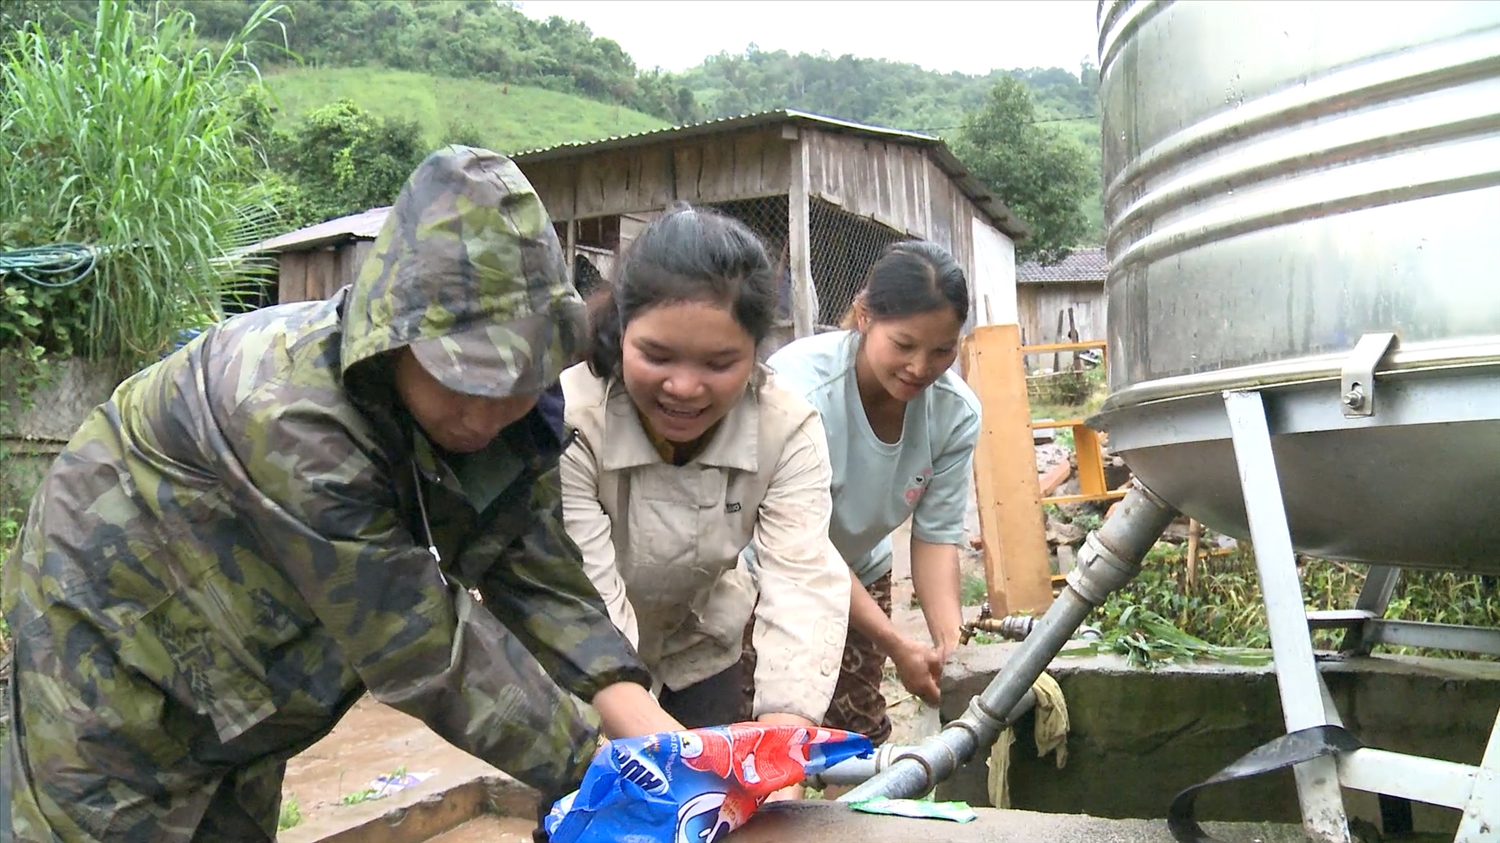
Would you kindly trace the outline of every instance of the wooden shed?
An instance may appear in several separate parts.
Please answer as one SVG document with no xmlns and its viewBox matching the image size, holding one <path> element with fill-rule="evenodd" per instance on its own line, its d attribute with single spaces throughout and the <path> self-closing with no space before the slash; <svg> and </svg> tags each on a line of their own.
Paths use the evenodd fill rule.
<svg viewBox="0 0 1500 843">
<path fill-rule="evenodd" d="M 1078 248 L 1059 263 L 1047 267 L 1030 260 L 1018 266 L 1016 275 L 1018 318 L 1024 343 L 1029 345 L 1106 339 L 1106 304 L 1104 286 L 1108 267 L 1103 247 Z"/>
<path fill-rule="evenodd" d="M 675 200 L 716 207 L 753 227 L 783 266 L 783 339 L 838 325 L 880 249 L 890 241 L 920 236 L 947 247 L 968 273 L 973 291 L 970 325 L 1016 321 L 1014 242 L 1028 233 L 1023 223 L 964 168 L 939 137 L 854 123 L 788 110 L 778 110 L 590 142 L 570 143 L 512 155 L 541 195 L 567 251 L 578 284 L 584 292 L 611 273 L 617 258 L 648 222 Z M 379 208 L 278 237 L 261 245 L 281 256 L 281 302 L 326 297 L 353 278 L 388 209 Z"/>
<path fill-rule="evenodd" d="M 264 241 L 257 248 L 278 255 L 278 303 L 327 298 L 343 286 L 352 283 L 379 232 L 390 207 L 386 206 L 317 224 Z"/>
</svg>

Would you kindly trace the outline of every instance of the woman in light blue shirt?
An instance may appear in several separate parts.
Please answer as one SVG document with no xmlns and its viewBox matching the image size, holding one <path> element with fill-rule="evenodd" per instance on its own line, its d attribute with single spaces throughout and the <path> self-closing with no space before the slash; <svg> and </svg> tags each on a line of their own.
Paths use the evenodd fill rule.
<svg viewBox="0 0 1500 843">
<path fill-rule="evenodd" d="M 891 657 L 906 689 L 935 705 L 943 661 L 958 644 L 960 628 L 959 546 L 965 539 L 965 517 L 981 411 L 977 397 L 951 369 L 971 300 L 964 272 L 945 249 L 925 240 L 892 243 L 870 270 L 842 329 L 791 342 L 768 359 L 777 384 L 806 398 L 820 413 L 827 436 L 833 472 L 830 536 L 860 587 L 852 589 L 850 625 L 840 678 L 824 725 L 867 734 L 877 745 L 889 737 L 890 723 L 880 686 L 885 657 Z M 890 621 L 891 532 L 910 518 L 913 585 L 929 628 L 933 645 L 903 636 Z"/>
</svg>

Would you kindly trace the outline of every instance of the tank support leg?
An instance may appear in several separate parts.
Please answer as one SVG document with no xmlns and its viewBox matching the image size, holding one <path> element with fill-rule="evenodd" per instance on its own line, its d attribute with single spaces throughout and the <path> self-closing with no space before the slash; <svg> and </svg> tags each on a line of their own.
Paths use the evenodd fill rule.
<svg viewBox="0 0 1500 843">
<path fill-rule="evenodd" d="M 1267 617 L 1282 708 L 1288 732 L 1334 723 L 1325 707 L 1326 692 L 1316 666 L 1290 532 L 1272 450 L 1269 427 L 1261 394 L 1253 391 L 1224 392 L 1224 396 Z M 1297 765 L 1294 770 L 1305 832 L 1318 843 L 1349 843 L 1350 835 L 1341 792 L 1336 758 L 1322 757 Z"/>
<path fill-rule="evenodd" d="M 1462 810 L 1462 816 L 1455 838 L 1455 843 L 1486 843 L 1500 838 L 1500 718 L 1497 718 L 1480 765 L 1476 771 L 1473 788 Z"/>
<path fill-rule="evenodd" d="M 1373 619 L 1383 618 L 1400 577 L 1401 568 L 1392 566 L 1372 566 L 1367 573 L 1365 582 L 1357 599 L 1355 609 L 1361 612 L 1368 612 Z M 1365 656 L 1370 654 L 1373 644 L 1365 633 L 1365 624 L 1357 624 L 1348 628 L 1340 648 L 1346 655 Z"/>
</svg>

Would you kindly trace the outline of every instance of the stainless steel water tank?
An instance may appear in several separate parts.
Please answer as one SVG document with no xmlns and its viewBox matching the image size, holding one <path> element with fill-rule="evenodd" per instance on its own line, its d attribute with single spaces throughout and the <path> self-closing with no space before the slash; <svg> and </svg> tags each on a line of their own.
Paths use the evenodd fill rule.
<svg viewBox="0 0 1500 843">
<path fill-rule="evenodd" d="M 1299 551 L 1320 557 L 1462 571 L 1500 572 L 1500 202 L 1500 2 L 1232 2 L 1102 3 L 1099 11 L 1103 154 L 1109 269 L 1107 285 L 1110 397 L 1093 423 L 1145 484 L 1189 515 L 1234 536 L 1249 536 L 1221 390 L 1263 388 L 1294 543 Z M 1396 334 L 1385 355 L 1379 334 Z M 1363 381 L 1350 397 L 1350 377 Z"/>
</svg>

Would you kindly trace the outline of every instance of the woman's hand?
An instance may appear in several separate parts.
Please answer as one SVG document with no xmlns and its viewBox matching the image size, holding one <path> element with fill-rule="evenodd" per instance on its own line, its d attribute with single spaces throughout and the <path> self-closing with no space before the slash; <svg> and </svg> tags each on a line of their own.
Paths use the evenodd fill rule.
<svg viewBox="0 0 1500 843">
<path fill-rule="evenodd" d="M 802 801 L 805 797 L 805 792 L 804 785 L 800 782 L 772 792 L 763 800 L 763 804 L 782 801 Z"/>
<path fill-rule="evenodd" d="M 927 543 L 913 538 L 910 545 L 913 588 L 920 603 L 932 639 L 943 661 L 957 648 L 960 637 L 962 622 L 959 556 L 957 545 Z"/>
<path fill-rule="evenodd" d="M 944 661 L 944 657 L 939 649 L 921 644 L 909 638 L 902 638 L 892 649 L 889 654 L 896 668 L 899 679 L 906 690 L 934 707 L 940 704 L 940 683 Z"/>
</svg>

